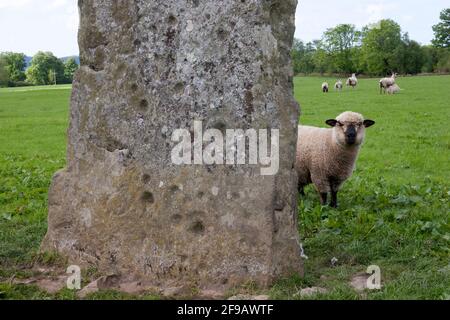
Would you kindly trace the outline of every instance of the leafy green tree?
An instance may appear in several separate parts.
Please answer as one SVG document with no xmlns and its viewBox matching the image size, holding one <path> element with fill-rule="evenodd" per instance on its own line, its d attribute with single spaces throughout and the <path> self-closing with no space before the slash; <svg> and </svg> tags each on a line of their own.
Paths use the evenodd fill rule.
<svg viewBox="0 0 450 320">
<path fill-rule="evenodd" d="M 369 74 L 378 75 L 387 74 L 393 71 L 399 67 L 396 58 L 397 49 L 402 44 L 401 29 L 399 25 L 392 20 L 388 19 L 386 20 L 382 20 L 373 27 L 364 27 L 363 31 L 362 48 L 362 53 L 365 66 Z"/>
<path fill-rule="evenodd" d="M 446 73 L 450 72 L 450 50 L 444 49 L 440 49 L 438 55 L 439 55 L 438 60 L 437 66 L 435 71 L 441 73 Z"/>
<path fill-rule="evenodd" d="M 416 74 L 421 72 L 425 61 L 425 55 L 424 51 L 419 43 L 413 40 L 410 40 L 408 34 L 406 33 L 402 36 L 402 41 L 399 45 L 395 51 L 394 66 L 396 71 L 404 74 Z"/>
<path fill-rule="evenodd" d="M 432 40 L 432 44 L 437 47 L 442 48 L 450 48 L 450 8 L 449 8 L 442 10 L 440 14 L 440 18 L 441 22 L 433 26 L 434 36 L 435 34 L 435 39 Z"/>
<path fill-rule="evenodd" d="M 0 56 L 3 57 L 6 62 L 6 69 L 8 73 L 9 79 L 12 83 L 13 82 L 25 81 L 25 73 L 24 71 L 26 66 L 25 59 L 25 55 L 22 53 L 6 52 L 2 52 Z"/>
<path fill-rule="evenodd" d="M 333 28 L 330 28 L 326 30 L 323 37 L 323 41 L 328 52 L 334 64 L 334 71 L 342 73 L 351 73 L 355 71 L 357 62 L 356 61 L 357 50 L 356 47 L 360 44 L 361 34 L 360 32 L 356 30 L 355 26 L 350 24 L 340 24 Z"/>
<path fill-rule="evenodd" d="M 332 61 L 330 56 L 326 50 L 323 41 L 319 40 L 314 40 L 313 43 L 315 49 L 313 57 L 313 60 L 315 67 L 314 71 L 319 73 L 322 74 L 328 72 L 332 72 Z"/>
<path fill-rule="evenodd" d="M 424 56 L 424 63 L 422 69 L 423 72 L 431 73 L 435 71 L 437 67 L 437 65 L 439 61 L 439 53 L 440 49 L 430 45 L 431 46 L 423 46 L 422 49 Z"/>
<path fill-rule="evenodd" d="M 314 67 L 313 56 L 315 50 L 311 42 L 305 45 L 301 40 L 294 39 L 294 43 L 292 51 L 292 58 L 294 70 L 295 74 L 302 73 L 306 73 L 306 74 L 310 73 L 314 71 Z"/>
<path fill-rule="evenodd" d="M 71 58 L 67 60 L 64 65 L 64 73 L 65 81 L 69 83 L 72 83 L 74 75 L 74 74 L 77 70 L 79 67 L 74 58 Z"/>
<path fill-rule="evenodd" d="M 9 74 L 7 70 L 7 63 L 6 59 L 2 56 L 0 54 L 0 87 L 3 87 L 8 85 L 9 81 Z"/>
<path fill-rule="evenodd" d="M 50 52 L 38 52 L 33 58 L 31 62 L 31 66 L 26 71 L 27 82 L 31 83 L 35 85 L 45 85 L 64 82 L 64 66 L 63 62 L 56 57 Z"/>
</svg>

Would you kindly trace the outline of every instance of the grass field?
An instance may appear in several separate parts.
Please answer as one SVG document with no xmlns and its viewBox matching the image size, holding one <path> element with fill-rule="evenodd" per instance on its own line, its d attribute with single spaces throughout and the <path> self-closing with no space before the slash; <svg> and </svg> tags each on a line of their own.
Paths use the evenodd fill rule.
<svg viewBox="0 0 450 320">
<path fill-rule="evenodd" d="M 323 78 L 295 78 L 295 94 L 302 107 L 301 124 L 324 126 L 324 121 L 348 110 L 359 112 L 376 121 L 376 125 L 368 130 L 366 143 L 362 150 L 355 174 L 345 185 L 340 195 L 340 208 L 334 209 L 319 206 L 318 197 L 310 186 L 304 199 L 299 199 L 300 231 L 308 258 L 304 278 L 294 277 L 278 281 L 268 293 L 275 299 L 298 299 L 297 293 L 301 288 L 316 286 L 326 288 L 329 292 L 313 297 L 317 299 L 450 299 L 450 231 L 449 227 L 450 207 L 450 132 L 448 128 L 450 117 L 450 76 L 399 78 L 398 83 L 404 90 L 396 96 L 380 96 L 376 79 L 361 80 L 357 90 L 346 89 L 341 93 L 333 92 L 322 94 L 320 88 Z M 14 285 L 12 280 L 33 276 L 32 266 L 35 261 L 51 264 L 56 259 L 38 255 L 37 250 L 46 230 L 47 192 L 52 174 L 65 165 L 65 145 L 70 87 L 0 89 L 0 299 L 41 298 L 74 299 L 75 295 L 65 290 L 53 295 L 41 291 L 36 286 Z M 378 265 L 381 269 L 383 289 L 376 291 L 358 293 L 348 284 L 354 275 L 365 271 L 369 265 Z M 131 297 L 115 292 L 105 292 L 88 297 L 94 299 L 105 298 L 118 299 Z M 245 290 L 251 293 L 261 292 L 250 284 Z M 337 259 L 335 265 L 330 264 L 333 258 Z M 327 79 L 331 85 L 334 79 Z"/>
</svg>

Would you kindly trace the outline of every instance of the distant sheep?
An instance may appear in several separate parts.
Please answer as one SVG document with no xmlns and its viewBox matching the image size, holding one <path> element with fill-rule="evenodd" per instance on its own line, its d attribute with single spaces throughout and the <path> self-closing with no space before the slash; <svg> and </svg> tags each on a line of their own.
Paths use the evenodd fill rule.
<svg viewBox="0 0 450 320">
<path fill-rule="evenodd" d="M 341 80 L 338 80 L 335 84 L 335 90 L 338 91 L 342 91 L 343 88 L 343 84 Z"/>
<path fill-rule="evenodd" d="M 323 82 L 325 83 L 322 83 L 322 90 L 324 93 L 328 93 L 329 91 L 329 84 L 327 82 Z"/>
<path fill-rule="evenodd" d="M 358 78 L 357 80 L 356 75 L 354 72 L 351 77 L 347 79 L 346 84 L 347 86 L 351 86 L 353 89 L 357 86 L 358 82 Z"/>
<path fill-rule="evenodd" d="M 360 149 L 365 137 L 365 129 L 375 124 L 373 120 L 365 120 L 361 114 L 350 112 L 344 112 L 335 119 L 329 120 L 325 122 L 332 127 L 331 129 L 303 126 L 299 126 L 298 131 L 297 153 L 296 158 L 296 170 L 298 174 L 298 184 L 299 192 L 303 195 L 305 186 L 311 183 L 315 185 L 316 190 L 320 193 L 321 204 L 326 206 L 327 202 L 328 193 L 331 193 L 331 207 L 337 207 L 337 193 L 344 182 L 352 175 Z"/>
<path fill-rule="evenodd" d="M 388 94 L 394 94 L 399 93 L 401 89 L 400 88 L 397 84 L 394 84 L 385 89 L 385 92 Z"/>
<path fill-rule="evenodd" d="M 396 79 L 397 75 L 396 73 L 393 73 L 391 77 L 388 77 L 384 78 L 379 81 L 380 89 L 380 94 L 384 93 L 383 92 L 383 90 L 385 94 L 388 88 L 396 83 Z"/>
</svg>

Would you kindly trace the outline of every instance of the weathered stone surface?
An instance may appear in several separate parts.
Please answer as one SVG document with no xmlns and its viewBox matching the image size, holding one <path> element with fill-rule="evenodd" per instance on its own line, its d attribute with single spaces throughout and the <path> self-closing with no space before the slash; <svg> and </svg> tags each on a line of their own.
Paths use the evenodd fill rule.
<svg viewBox="0 0 450 320">
<path fill-rule="evenodd" d="M 192 0 L 118 1 L 80 0 L 81 21 L 79 40 L 82 65 L 74 80 L 68 135 L 67 168 L 54 175 L 49 196 L 49 229 L 42 246 L 43 250 L 55 250 L 67 256 L 71 263 L 83 266 L 94 265 L 104 274 L 116 274 L 133 281 L 146 280 L 161 288 L 189 286 L 205 289 L 224 289 L 250 281 L 267 286 L 274 278 L 302 270 L 297 230 L 295 151 L 297 134 L 298 106 L 292 95 L 292 70 L 289 56 L 293 37 L 296 0 Z M 181 128 L 192 129 L 194 120 L 203 121 L 205 128 L 230 129 L 280 129 L 280 171 L 274 176 L 261 176 L 260 165 L 177 166 L 171 163 L 172 131 Z"/>
</svg>

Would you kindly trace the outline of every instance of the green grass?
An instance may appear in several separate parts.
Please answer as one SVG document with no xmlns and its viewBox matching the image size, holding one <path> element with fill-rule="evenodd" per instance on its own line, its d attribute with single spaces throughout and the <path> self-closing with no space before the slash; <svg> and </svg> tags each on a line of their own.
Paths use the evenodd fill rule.
<svg viewBox="0 0 450 320">
<path fill-rule="evenodd" d="M 305 278 L 293 277 L 278 281 L 269 293 L 276 299 L 298 299 L 296 294 L 302 287 L 319 286 L 327 288 L 328 293 L 313 297 L 317 299 L 448 299 L 450 295 L 450 269 L 449 265 L 450 138 L 447 122 L 450 118 L 450 76 L 445 76 L 399 78 L 398 83 L 404 90 L 396 96 L 379 95 L 376 79 L 361 80 L 357 90 L 346 89 L 341 93 L 322 94 L 320 89 L 323 78 L 295 78 L 295 94 L 302 107 L 301 124 L 325 126 L 324 121 L 348 110 L 356 111 L 376 121 L 376 125 L 368 130 L 366 143 L 362 150 L 355 173 L 340 192 L 340 206 L 337 210 L 320 206 L 313 188 L 309 186 L 305 199 L 299 198 L 299 227 L 308 259 L 305 263 Z M 0 89 L 0 299 L 75 299 L 75 295 L 66 289 L 52 296 L 33 286 L 8 284 L 11 277 L 26 278 L 33 274 L 31 267 L 36 260 L 50 263 L 58 258 L 38 256 L 37 251 L 46 230 L 47 192 L 53 173 L 65 165 L 65 147 L 70 86 Z M 349 285 L 352 275 L 363 272 L 373 263 L 381 267 L 383 290 L 357 293 Z M 129 299 L 128 295 L 108 291 L 89 296 L 88 299 Z M 332 258 L 339 259 L 334 267 L 330 262 Z M 331 86 L 335 79 L 327 79 Z"/>
<path fill-rule="evenodd" d="M 356 90 L 346 89 L 342 92 L 321 93 L 321 83 L 327 79 L 332 86 L 335 79 L 315 78 L 295 78 L 295 95 L 302 107 L 301 124 L 326 127 L 324 122 L 344 111 L 354 111 L 376 121 L 376 125 L 367 130 L 367 137 L 359 158 L 356 171 L 340 192 L 340 207 L 336 210 L 320 206 L 316 192 L 310 187 L 305 198 L 299 201 L 300 229 L 306 252 L 310 259 L 306 263 L 306 279 L 287 279 L 271 289 L 273 296 L 279 298 L 292 298 L 297 289 L 309 285 L 326 287 L 330 293 L 316 297 L 323 299 L 431 299 L 448 298 L 450 293 L 449 243 L 450 191 L 450 133 L 447 122 L 450 118 L 450 76 L 399 78 L 398 83 L 403 90 L 400 94 L 392 96 L 380 95 L 376 79 L 361 80 Z M 348 284 L 353 274 L 364 272 L 372 263 L 381 267 L 383 290 L 358 295 Z M 330 262 L 334 257 L 339 260 L 334 268 Z"/>
</svg>

